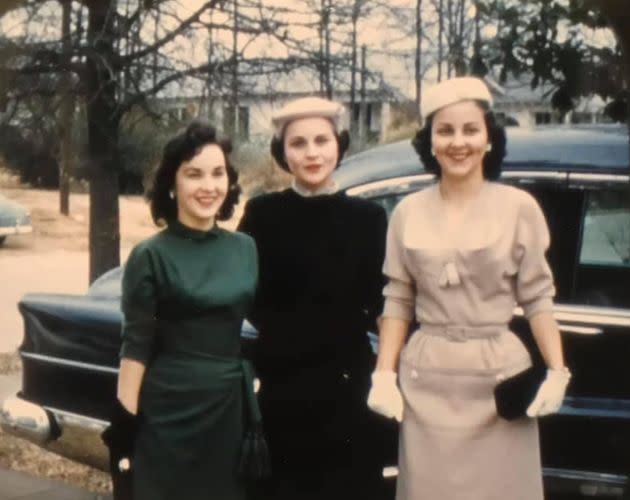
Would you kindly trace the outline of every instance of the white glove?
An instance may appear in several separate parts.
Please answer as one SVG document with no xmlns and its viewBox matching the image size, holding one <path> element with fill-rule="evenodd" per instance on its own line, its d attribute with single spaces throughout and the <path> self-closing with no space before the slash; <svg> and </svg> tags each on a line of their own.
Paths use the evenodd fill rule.
<svg viewBox="0 0 630 500">
<path fill-rule="evenodd" d="M 371 376 L 372 386 L 369 393 L 367 402 L 368 406 L 371 410 L 388 418 L 395 418 L 398 422 L 402 422 L 403 404 L 403 399 L 397 384 L 397 374 L 393 371 L 378 370 L 373 372 Z"/>
<path fill-rule="evenodd" d="M 527 416 L 532 417 L 536 417 L 548 415 L 557 412 L 561 406 L 564 398 L 567 386 L 572 375 L 567 368 L 563 367 L 562 369 L 548 369 L 546 377 L 539 388 L 535 398 L 526 411 Z"/>
</svg>

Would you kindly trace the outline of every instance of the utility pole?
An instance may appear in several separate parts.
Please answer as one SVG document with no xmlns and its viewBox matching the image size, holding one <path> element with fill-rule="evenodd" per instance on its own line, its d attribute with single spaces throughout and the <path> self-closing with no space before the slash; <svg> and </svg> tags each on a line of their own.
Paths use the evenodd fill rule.
<svg viewBox="0 0 630 500">
<path fill-rule="evenodd" d="M 72 136 L 74 105 L 74 99 L 71 92 L 72 88 L 72 73 L 66 71 L 61 75 L 60 91 L 62 101 L 61 103 L 59 123 L 60 141 L 59 176 L 59 204 L 60 214 L 69 215 L 70 179 L 70 173 L 73 153 L 72 149 Z M 72 55 L 71 27 L 72 0 L 61 0 L 62 12 L 62 56 L 66 65 L 70 64 Z"/>
<path fill-rule="evenodd" d="M 363 44 L 361 52 L 361 77 L 360 100 L 359 123 L 359 143 L 361 148 L 363 148 L 367 141 L 367 114 L 366 91 L 366 78 L 367 74 L 366 63 L 366 55 L 367 49 L 365 44 Z"/>
</svg>

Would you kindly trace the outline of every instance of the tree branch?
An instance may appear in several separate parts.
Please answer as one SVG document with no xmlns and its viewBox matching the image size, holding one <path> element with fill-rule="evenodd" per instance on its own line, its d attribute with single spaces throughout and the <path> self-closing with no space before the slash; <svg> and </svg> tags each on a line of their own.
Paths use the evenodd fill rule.
<svg viewBox="0 0 630 500">
<path fill-rule="evenodd" d="M 161 39 L 139 51 L 124 56 L 119 59 L 119 63 L 123 66 L 130 63 L 132 61 L 141 58 L 154 52 L 174 39 L 179 35 L 184 32 L 192 25 L 199 20 L 200 16 L 206 11 L 213 8 L 218 4 L 222 2 L 222 0 L 211 0 L 206 2 L 190 16 L 185 20 L 175 29 L 171 31 Z"/>
</svg>

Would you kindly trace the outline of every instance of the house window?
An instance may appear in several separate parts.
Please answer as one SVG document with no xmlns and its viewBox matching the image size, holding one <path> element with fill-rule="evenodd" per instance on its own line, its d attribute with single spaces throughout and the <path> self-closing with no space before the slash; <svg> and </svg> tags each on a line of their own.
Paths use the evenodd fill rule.
<svg viewBox="0 0 630 500">
<path fill-rule="evenodd" d="M 550 112 L 536 112 L 535 115 L 535 121 L 536 125 L 549 124 L 551 123 L 552 117 Z"/>
<path fill-rule="evenodd" d="M 223 131 L 227 134 L 231 134 L 235 131 L 238 138 L 241 139 L 248 139 L 249 137 L 250 124 L 249 117 L 249 108 L 245 106 L 239 106 L 237 115 L 235 117 L 234 106 L 225 106 L 223 109 Z"/>
</svg>

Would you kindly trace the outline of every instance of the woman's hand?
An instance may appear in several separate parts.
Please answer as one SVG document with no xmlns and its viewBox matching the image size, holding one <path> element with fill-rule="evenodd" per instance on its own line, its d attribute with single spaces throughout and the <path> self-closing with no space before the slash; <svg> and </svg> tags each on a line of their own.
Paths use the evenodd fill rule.
<svg viewBox="0 0 630 500">
<path fill-rule="evenodd" d="M 571 375 L 568 369 L 566 367 L 559 369 L 548 369 L 546 377 L 539 388 L 535 398 L 526 411 L 527 416 L 532 417 L 538 417 L 548 415 L 557 412 L 562 404 Z"/>
<path fill-rule="evenodd" d="M 380 370 L 372 372 L 372 386 L 369 393 L 367 402 L 368 406 L 371 410 L 388 418 L 393 418 L 400 422 L 402 421 L 403 407 L 403 399 L 397 384 L 397 376 L 394 371 Z"/>
</svg>

